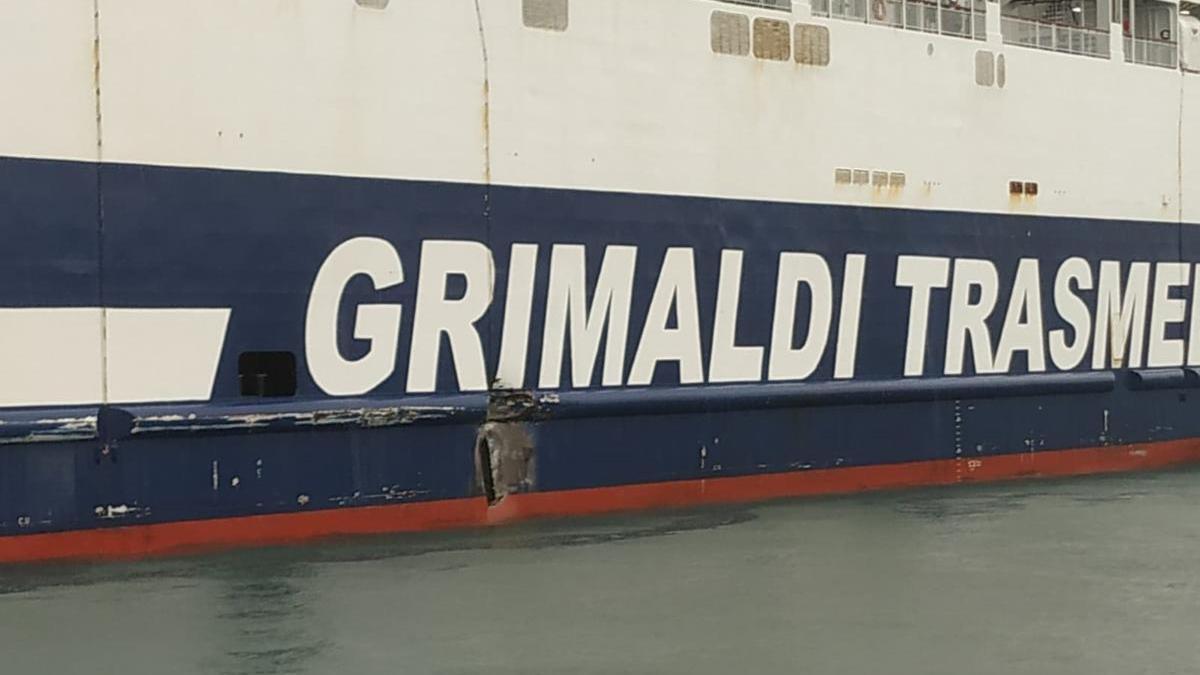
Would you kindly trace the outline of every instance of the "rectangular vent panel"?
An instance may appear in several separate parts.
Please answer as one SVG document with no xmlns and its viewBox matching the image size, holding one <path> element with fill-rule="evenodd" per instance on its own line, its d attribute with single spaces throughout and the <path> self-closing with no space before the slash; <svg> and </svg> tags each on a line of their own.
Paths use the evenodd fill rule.
<svg viewBox="0 0 1200 675">
<path fill-rule="evenodd" d="M 791 59 L 791 34 L 790 27 L 787 21 L 763 18 L 756 18 L 753 25 L 753 40 L 754 55 L 760 59 L 780 61 L 785 61 Z"/>
<path fill-rule="evenodd" d="M 978 50 L 975 54 L 975 80 L 978 85 L 985 86 L 992 86 L 995 81 L 995 62 L 994 53 L 988 50 Z"/>
<path fill-rule="evenodd" d="M 569 16 L 568 0 L 522 0 L 522 6 L 523 20 L 526 27 L 557 31 L 564 31 L 568 28 Z"/>
<path fill-rule="evenodd" d="M 822 25 L 798 24 L 795 27 L 795 61 L 801 65 L 826 66 L 830 63 L 830 39 L 828 27 Z"/>
<path fill-rule="evenodd" d="M 714 11 L 711 15 L 710 21 L 711 39 L 711 48 L 714 53 L 742 56 L 748 55 L 750 50 L 750 27 L 749 18 L 745 15 L 721 11 Z"/>
</svg>

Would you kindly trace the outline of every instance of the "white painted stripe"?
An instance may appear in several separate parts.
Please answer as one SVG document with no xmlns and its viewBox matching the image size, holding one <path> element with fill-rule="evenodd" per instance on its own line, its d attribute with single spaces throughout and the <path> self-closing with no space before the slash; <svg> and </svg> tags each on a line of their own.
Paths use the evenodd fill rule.
<svg viewBox="0 0 1200 675">
<path fill-rule="evenodd" d="M 97 402 L 102 398 L 101 334 L 102 312 L 100 308 L 8 308 L 0 310 L 0 407 L 63 405 Z"/>
<path fill-rule="evenodd" d="M 83 308 L 0 308 L 0 408 L 57 405 L 92 405 L 104 402 L 121 403 L 208 400 L 211 396 L 231 310 L 226 308 L 205 309 L 110 309 L 87 307 Z M 101 345 L 107 345 L 107 398 L 104 394 L 105 382 Z M 102 339 L 107 312 L 106 340 Z"/>
<path fill-rule="evenodd" d="M 210 400 L 231 309 L 109 309 L 107 324 L 107 375 L 108 401 L 112 403 L 132 403 L 162 401 Z"/>
</svg>

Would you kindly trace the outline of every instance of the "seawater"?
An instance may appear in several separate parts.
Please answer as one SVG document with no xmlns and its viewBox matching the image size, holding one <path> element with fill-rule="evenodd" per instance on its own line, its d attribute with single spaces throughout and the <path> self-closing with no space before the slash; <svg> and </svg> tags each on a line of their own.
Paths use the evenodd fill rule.
<svg viewBox="0 0 1200 675">
<path fill-rule="evenodd" d="M 653 673 L 678 674 L 1069 674 L 1200 673 L 1200 469 L 1173 472 L 932 489 L 606 518 L 543 522 L 483 531 L 367 538 L 305 546 L 133 563 L 0 567 L 0 672 L 111 675 L 339 673 L 552 674 Z"/>
</svg>

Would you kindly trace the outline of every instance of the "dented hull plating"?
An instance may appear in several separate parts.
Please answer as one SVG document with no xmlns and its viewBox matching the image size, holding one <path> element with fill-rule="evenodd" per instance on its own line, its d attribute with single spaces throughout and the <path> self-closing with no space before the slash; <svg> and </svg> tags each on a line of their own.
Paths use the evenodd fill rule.
<svg viewBox="0 0 1200 675">
<path fill-rule="evenodd" d="M 206 546 L 272 542 L 336 534 L 480 525 L 522 517 L 776 497 L 891 486 L 1155 467 L 1200 459 L 1199 374 L 1194 369 L 1191 267 L 1200 257 L 1200 240 L 1180 224 L 835 206 L 660 195 L 3 158 L 0 162 L 0 226 L 13 240 L 0 255 L 0 306 L 15 309 L 96 309 L 97 335 L 112 335 L 111 318 L 134 309 L 155 340 L 171 334 L 179 316 L 220 318 L 173 340 L 196 340 L 195 349 L 146 339 L 117 359 L 101 339 L 88 354 L 54 358 L 78 337 L 49 321 L 26 354 L 5 353 L 7 368 L 40 373 L 61 392 L 59 405 L 38 398 L 45 382 L 6 381 L 5 400 L 27 395 L 30 403 L 0 408 L 0 560 L 139 554 Z M 295 392 L 281 397 L 244 397 L 238 359 L 245 352 L 289 353 L 295 357 Z M 453 242 L 488 255 L 480 275 L 465 261 L 436 262 L 429 242 Z M 357 259 L 336 278 L 334 252 L 349 241 L 372 241 L 379 266 Z M 573 287 L 551 268 L 581 252 L 586 289 Z M 604 267 L 632 250 L 626 296 Z M 786 276 L 784 259 L 811 263 L 817 274 Z M 597 315 L 597 287 L 611 290 L 608 316 Z M 732 283 L 729 250 L 743 261 Z M 97 224 L 97 185 L 103 185 L 102 223 Z M 103 376 L 96 386 L 87 371 L 92 359 Z"/>
</svg>

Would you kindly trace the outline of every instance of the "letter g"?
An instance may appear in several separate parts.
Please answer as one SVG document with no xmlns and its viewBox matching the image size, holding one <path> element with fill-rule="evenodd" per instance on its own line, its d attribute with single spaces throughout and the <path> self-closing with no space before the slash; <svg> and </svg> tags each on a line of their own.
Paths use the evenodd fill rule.
<svg viewBox="0 0 1200 675">
<path fill-rule="evenodd" d="M 353 277 L 361 274 L 370 278 L 376 290 L 383 290 L 400 284 L 404 280 L 402 264 L 398 254 L 391 244 L 379 238 L 359 237 L 344 242 L 332 251 L 321 266 L 314 281 L 307 310 L 305 340 L 307 365 L 314 381 L 327 395 L 348 396 L 366 394 L 387 379 L 394 372 L 402 307 L 398 304 L 365 304 L 357 308 L 353 337 L 371 342 L 370 352 L 358 360 L 348 360 L 339 352 L 337 320 L 342 296 L 347 285 Z"/>
</svg>

